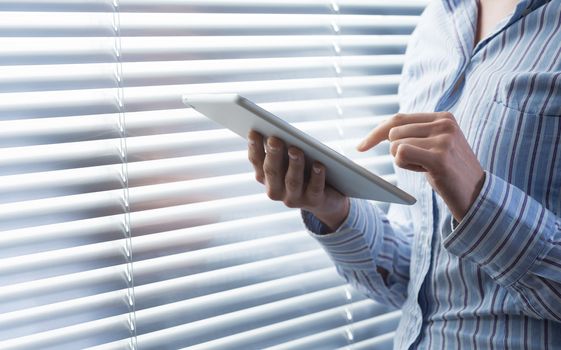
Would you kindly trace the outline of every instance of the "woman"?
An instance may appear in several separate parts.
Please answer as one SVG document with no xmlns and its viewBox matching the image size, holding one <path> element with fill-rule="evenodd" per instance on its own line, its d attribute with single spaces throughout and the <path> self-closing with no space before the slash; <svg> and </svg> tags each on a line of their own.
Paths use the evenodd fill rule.
<svg viewBox="0 0 561 350">
<path fill-rule="evenodd" d="M 308 183 L 304 179 L 304 156 L 297 148 L 286 149 L 281 140 L 270 138 L 264 150 L 261 135 L 250 133 L 249 157 L 255 168 L 256 179 L 265 185 L 270 198 L 301 209 L 307 227 L 334 261 L 340 274 L 373 299 L 400 307 L 404 312 L 393 344 L 396 349 L 418 348 L 422 349 L 497 348 L 521 349 L 552 348 L 561 344 L 561 154 L 559 150 L 561 131 L 561 2 L 541 0 L 435 0 L 426 9 L 408 47 L 399 91 L 400 113 L 372 130 L 358 149 L 364 152 L 385 139 L 390 141 L 399 185 L 419 200 L 413 207 L 392 205 L 387 215 L 366 201 L 347 198 L 325 184 L 325 170 L 321 164 L 314 164 Z M 289 156 L 288 166 L 282 161 L 287 151 Z"/>
</svg>

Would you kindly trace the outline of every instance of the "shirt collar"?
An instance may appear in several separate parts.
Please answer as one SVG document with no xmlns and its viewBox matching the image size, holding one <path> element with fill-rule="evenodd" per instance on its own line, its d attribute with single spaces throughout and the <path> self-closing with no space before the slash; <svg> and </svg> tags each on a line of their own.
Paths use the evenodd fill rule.
<svg viewBox="0 0 561 350">
<path fill-rule="evenodd" d="M 485 38 L 474 47 L 474 42 L 477 19 L 477 4 L 479 0 L 441 0 L 451 19 L 455 23 L 451 24 L 456 32 L 457 45 L 461 52 L 465 60 L 467 60 L 483 47 L 494 37 L 500 33 L 512 24 L 552 0 L 520 0 L 511 16 L 499 23 L 494 33 Z M 466 21 L 466 14 L 470 20 Z"/>
</svg>

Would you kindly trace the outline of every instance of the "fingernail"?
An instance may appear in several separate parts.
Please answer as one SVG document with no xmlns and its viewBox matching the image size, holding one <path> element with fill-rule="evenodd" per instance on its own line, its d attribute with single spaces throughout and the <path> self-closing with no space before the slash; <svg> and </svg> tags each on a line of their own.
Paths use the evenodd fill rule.
<svg viewBox="0 0 561 350">
<path fill-rule="evenodd" d="M 364 146 L 365 144 L 365 142 L 361 142 L 360 144 L 356 146 L 356 150 L 360 151 Z"/>
<path fill-rule="evenodd" d="M 293 153 L 294 152 L 289 151 L 288 154 L 289 158 L 293 160 L 298 160 L 298 155 Z"/>
<path fill-rule="evenodd" d="M 248 143 L 253 146 L 254 144 L 255 146 L 255 141 L 251 139 L 248 139 Z"/>
<path fill-rule="evenodd" d="M 272 144 L 271 140 L 268 140 L 267 143 L 267 145 L 270 150 L 271 151 L 275 152 L 278 151 L 278 148 L 272 145 Z"/>
<path fill-rule="evenodd" d="M 322 169 L 316 166 L 313 166 L 313 172 L 316 174 L 320 174 L 321 170 Z"/>
</svg>

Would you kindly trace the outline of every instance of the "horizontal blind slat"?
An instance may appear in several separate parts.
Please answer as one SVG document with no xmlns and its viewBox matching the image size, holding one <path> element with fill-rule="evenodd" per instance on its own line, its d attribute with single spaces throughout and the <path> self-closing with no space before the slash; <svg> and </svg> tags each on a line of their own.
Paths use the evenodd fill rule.
<svg viewBox="0 0 561 350">
<path fill-rule="evenodd" d="M 278 101 L 280 95 L 281 101 L 294 100 L 293 105 L 307 100 L 310 105 L 314 103 L 312 99 L 327 102 L 325 97 L 334 99 L 330 102 L 334 105 L 336 96 L 335 80 L 329 89 L 332 93 L 325 96 L 309 95 L 295 99 L 293 81 L 274 80 L 270 81 L 236 82 L 232 83 L 206 84 L 136 87 L 130 87 L 124 98 L 125 112 L 130 112 L 163 109 L 182 109 L 186 108 L 180 100 L 183 94 L 230 92 L 235 91 L 252 99 L 258 103 Z M 99 114 L 118 113 L 119 109 L 116 89 L 89 89 L 87 90 L 55 91 L 27 92 L 23 93 L 6 93 L 2 95 L 7 98 L 0 102 L 0 121 L 17 119 L 45 117 L 58 117 L 88 114 Z M 370 97 L 370 104 L 377 102 L 395 105 L 395 100 L 387 95 L 384 102 L 380 96 Z M 353 98 L 348 97 L 341 99 L 344 108 L 346 99 L 352 104 Z M 382 113 L 393 113 L 394 108 L 389 112 L 387 108 L 378 110 Z M 298 90 L 303 91 L 310 90 L 307 86 Z"/>
<path fill-rule="evenodd" d="M 111 2 L 106 0 L 91 0 L 87 2 L 80 0 L 5 0 L 0 3 L 0 11 L 99 11 L 103 12 L 110 11 L 114 9 Z"/>
<path fill-rule="evenodd" d="M 36 145 L 102 140 L 120 137 L 119 114 L 90 115 L 48 118 L 9 120 L 0 121 L 0 148 L 31 146 Z M 216 129 L 219 125 L 191 109 L 172 109 L 152 111 L 131 112 L 127 125 L 127 133 L 131 136 L 141 136 L 167 133 Z M 316 128 L 328 129 L 324 123 L 331 125 L 343 124 L 345 128 L 371 126 L 390 116 L 384 115 L 374 116 L 368 115 L 334 119 L 335 116 L 321 114 L 317 116 L 314 106 L 321 110 L 320 101 L 309 100 L 296 103 L 280 102 L 261 104 L 265 107 L 278 114 L 281 118 L 298 126 L 305 130 Z M 351 109 L 369 105 L 377 109 L 389 108 L 394 103 L 394 94 L 398 88 L 394 82 L 394 76 L 377 79 L 353 78 L 342 78 L 339 86 L 348 92 L 339 100 L 340 108 Z M 306 89 L 315 90 L 335 90 L 335 84 L 333 79 L 316 79 L 306 84 Z M 353 95 L 355 89 L 368 90 L 364 93 L 377 91 L 386 94 L 384 100 Z M 326 100 L 327 108 L 337 108 L 334 100 Z M 295 89 L 301 81 L 297 80 L 293 82 Z M 317 122 L 316 126 L 311 122 Z"/>
<path fill-rule="evenodd" d="M 334 267 L 331 262 L 319 248 L 315 250 L 307 251 L 229 267 L 196 274 L 189 274 L 188 271 L 183 271 L 175 276 L 161 276 L 157 274 L 166 270 L 166 266 L 159 265 L 150 269 L 145 267 L 140 271 L 135 271 L 135 279 L 139 279 L 138 284 L 134 289 L 139 291 L 139 301 L 146 301 L 146 307 L 157 305 L 168 299 L 161 299 L 159 292 L 175 292 L 170 294 L 171 298 L 188 299 L 225 291 L 309 272 Z M 199 288 L 189 288 L 195 284 Z M 143 308 L 142 303 L 138 308 Z"/>
<path fill-rule="evenodd" d="M 168 280 L 175 278 L 180 281 L 187 281 L 187 283 L 196 283 L 201 286 L 201 290 L 191 290 L 192 293 L 208 293 L 221 291 L 267 280 L 288 276 L 331 266 L 329 259 L 319 250 L 313 250 L 240 265 L 188 276 L 184 276 L 187 271 L 176 271 L 175 275 L 158 275 L 176 266 L 186 267 L 178 262 L 171 266 L 163 264 L 160 260 L 153 266 L 141 265 L 139 269 L 135 269 L 135 276 L 140 285 Z M 0 309 L 2 313 L 26 309 L 32 301 L 34 306 L 46 305 L 127 288 L 127 265 L 123 264 L 104 268 L 9 285 L 0 288 Z M 306 259 L 315 259 L 310 262 Z"/>
<path fill-rule="evenodd" d="M 331 13 L 333 10 L 333 4 L 328 0 L 306 0 L 302 1 L 296 0 L 283 1 L 275 0 L 258 1 L 252 0 L 244 0 L 233 2 L 226 0 L 216 0 L 212 1 L 198 0 L 192 0 L 188 2 L 181 0 L 167 0 L 159 2 L 156 4 L 143 0 L 124 0 L 122 6 L 122 11 L 155 12 L 161 11 L 164 12 L 242 12 L 293 13 L 311 12 L 318 13 Z M 368 9 L 373 13 L 381 13 L 419 14 L 427 1 L 410 0 L 408 1 L 403 1 L 398 4 L 389 4 L 381 0 L 376 0 L 367 5 L 362 5 L 359 1 L 339 3 L 339 7 L 345 12 L 356 11 Z"/>
<path fill-rule="evenodd" d="M 385 91 L 397 92 L 398 75 L 397 66 L 384 68 L 385 63 L 381 61 L 380 70 L 394 75 L 344 76 L 338 79 L 332 77 L 336 60 L 329 62 L 323 58 L 318 57 L 306 63 L 300 63 L 297 67 L 291 66 L 293 62 L 277 62 L 278 59 L 256 62 L 242 62 L 204 61 L 193 61 L 188 67 L 182 62 L 173 61 L 166 62 L 163 69 L 161 63 L 153 62 L 157 67 L 147 72 L 146 63 L 123 63 L 122 74 L 125 78 L 127 87 L 171 86 L 166 89 L 173 89 L 173 85 L 189 84 L 186 90 L 207 90 L 218 88 L 234 90 L 252 88 L 259 86 L 268 87 L 268 91 L 276 91 L 282 96 L 283 92 L 290 89 L 301 90 L 305 95 L 297 98 L 326 97 L 333 95 L 336 82 L 344 92 L 341 97 L 346 97 L 352 94 L 371 94 L 376 91 L 380 94 Z M 15 71 L 10 67 L 10 73 L 0 77 L 0 91 L 15 94 L 12 96 L 23 96 L 22 91 L 28 94 L 35 91 L 53 91 L 68 90 L 71 96 L 79 96 L 84 90 L 107 89 L 115 88 L 118 83 L 114 73 L 116 65 L 112 64 L 96 64 L 83 67 L 83 72 L 77 73 L 73 65 L 27 66 L 19 66 L 25 69 Z M 376 62 L 370 62 L 362 67 L 376 69 Z M 215 83 L 218 76 L 222 78 L 220 83 Z M 105 71 L 96 75 L 94 71 Z M 320 91 L 305 91 L 315 89 Z M 271 83 L 275 84 L 272 88 Z"/>
<path fill-rule="evenodd" d="M 344 280 L 338 275 L 333 267 L 327 267 L 269 280 L 262 281 L 214 293 L 210 293 L 189 298 L 192 292 L 186 291 L 185 282 L 181 283 L 177 279 L 148 284 L 135 288 L 135 297 L 144 310 L 159 306 L 171 304 L 185 300 L 189 300 L 192 306 L 201 308 L 200 312 L 194 312 L 189 315 L 193 320 L 203 319 L 210 316 L 203 314 L 212 303 L 212 312 L 215 316 L 224 312 L 220 312 L 220 308 L 228 308 L 232 311 L 283 299 L 289 296 L 304 294 L 310 291 L 315 291 L 340 286 L 345 284 Z M 298 284 L 298 288 L 293 287 Z"/>
<path fill-rule="evenodd" d="M 113 291 L 127 288 L 126 273 L 127 275 L 126 265 L 118 265 L 100 269 L 65 275 L 4 286 L 0 290 L 0 311 L 7 312 L 24 309 L 30 306 L 30 302 L 34 305 L 45 305 L 71 299 Z"/>
<path fill-rule="evenodd" d="M 259 1 L 251 0 L 240 0 L 233 2 L 226 0 L 215 0 L 211 1 L 205 0 L 162 0 L 157 3 L 144 0 L 121 0 L 119 3 L 120 11 L 125 12 L 228 12 L 236 13 L 243 12 L 292 13 L 330 13 L 334 10 L 331 0 L 263 0 Z M 114 6 L 109 0 L 95 0 L 85 3 L 80 0 L 51 0 L 47 1 L 31 0 L 5 0 L 0 5 L 0 11 L 81 11 L 104 12 L 113 10 Z M 343 12 L 362 13 L 366 10 L 375 14 L 420 14 L 427 2 L 426 0 L 403 0 L 398 3 L 389 4 L 382 0 L 372 0 L 366 4 L 360 0 L 348 1 L 338 4 Z"/>
<path fill-rule="evenodd" d="M 270 292 L 254 289 L 257 293 L 253 298 L 245 293 L 237 296 L 240 304 L 236 304 L 236 299 L 218 295 L 210 295 L 192 300 L 186 300 L 136 311 L 137 331 L 139 335 L 155 332 L 179 325 L 190 325 L 189 337 L 196 338 L 202 335 L 210 336 L 214 333 L 218 337 L 224 332 L 231 332 L 238 327 L 246 327 L 258 319 L 262 322 L 276 322 L 283 318 L 291 318 L 307 311 L 311 313 L 328 307 L 339 306 L 345 303 L 345 289 L 340 280 L 337 286 L 321 290 L 312 289 L 305 293 L 304 290 L 294 293 L 294 292 L 273 298 L 267 303 L 261 303 L 262 294 L 268 295 Z M 233 297 L 237 290 L 225 292 Z"/>
<path fill-rule="evenodd" d="M 253 171 L 238 174 L 212 177 L 212 173 L 206 178 L 129 188 L 129 196 L 126 201 L 121 189 L 71 195 L 0 204 L 0 228 L 5 230 L 38 225 L 43 225 L 66 221 L 79 220 L 99 216 L 110 216 L 125 212 L 128 205 L 133 212 L 216 200 L 263 193 L 263 187 L 255 181 Z M 387 165 L 387 161 L 380 162 L 376 159 L 372 160 L 366 159 L 361 163 L 372 165 L 383 163 Z M 246 171 L 250 171 L 248 164 Z M 382 179 L 388 176 L 382 175 Z"/>
<path fill-rule="evenodd" d="M 252 35 L 238 36 L 216 36 L 171 38 L 167 37 L 127 37 L 122 39 L 122 55 L 125 62 L 137 62 L 169 60 L 169 61 L 185 59 L 192 60 L 246 58 L 297 57 L 302 58 L 312 56 L 332 56 L 336 53 L 334 45 L 339 46 L 341 56 L 364 55 L 373 55 L 400 54 L 404 53 L 408 36 L 402 35 L 387 34 L 387 35 L 291 35 L 275 35 L 274 40 L 270 40 L 270 36 L 256 36 Z"/>
<path fill-rule="evenodd" d="M 5 203 L 22 201 L 54 197 L 59 197 L 82 193 L 98 192 L 119 189 L 123 187 L 122 164 L 114 164 L 112 165 L 80 168 L 76 168 L 54 171 L 50 171 L 35 173 L 27 173 L 14 175 L 0 176 L 0 204 Z"/>
<path fill-rule="evenodd" d="M 56 349 L 61 347 L 74 348 L 83 348 L 113 341 L 120 339 L 131 337 L 129 315 L 127 314 L 120 315 L 79 324 L 31 335 L 8 340 L 4 341 L 0 341 L 0 348 L 8 350 L 47 349 Z"/>
<path fill-rule="evenodd" d="M 354 345 L 355 339 L 354 335 L 355 331 L 355 325 L 361 328 L 364 324 L 360 322 L 350 324 L 320 333 L 314 334 L 306 337 L 302 337 L 288 342 L 267 348 L 267 350 L 285 350 L 335 348 L 348 346 L 349 342 Z M 379 326 L 380 324 L 385 331 L 395 329 L 401 313 L 400 311 L 394 311 L 381 316 L 377 316 L 367 321 L 367 324 L 375 323 Z M 378 333 L 374 330 L 371 330 L 373 335 Z M 368 302 L 372 301 L 364 301 Z"/>
<path fill-rule="evenodd" d="M 80 270 L 87 266 L 92 269 L 119 264 L 125 262 L 126 248 L 126 241 L 122 239 L 113 241 L 92 244 L 13 257 L 0 259 L 0 273 L 3 283 L 15 283 L 24 279 L 29 275 L 33 278 L 44 278 L 62 274 L 76 273 L 76 269 Z M 227 263 L 237 264 L 246 263 L 253 259 L 259 260 L 264 258 L 287 253 L 301 251 L 316 247 L 316 243 L 303 232 L 286 233 L 281 231 L 275 236 L 218 245 L 209 248 L 198 250 L 191 249 L 189 254 L 170 256 L 168 263 L 182 259 L 177 263 L 189 265 L 191 274 L 202 268 L 211 269 L 222 266 Z M 149 241 L 148 245 L 144 243 L 134 247 L 140 256 L 148 254 L 152 251 L 170 244 L 180 244 L 180 241 L 172 242 L 164 237 L 140 238 L 140 242 Z M 223 255 L 229 256 L 214 264 L 207 262 L 214 260 Z M 149 263 L 159 266 L 161 260 L 150 260 Z M 258 249 L 260 253 L 248 254 L 254 249 Z M 203 264 L 197 263 L 200 258 Z M 297 248 L 289 246 L 293 243 Z M 193 242 L 190 238 L 187 243 Z M 274 248 L 278 245 L 283 248 Z M 135 244 L 138 239 L 134 239 Z"/>
<path fill-rule="evenodd" d="M 380 312 L 384 307 L 369 300 L 365 300 L 354 303 L 325 309 L 307 314 L 303 313 L 294 315 L 293 317 L 270 321 L 266 323 L 262 322 L 260 327 L 233 334 L 225 334 L 224 342 L 219 338 L 209 343 L 190 344 L 193 340 L 185 335 L 189 325 L 178 326 L 151 333 L 139 335 L 138 340 L 141 347 L 148 349 L 156 349 L 158 344 L 168 344 L 173 347 L 179 347 L 190 346 L 194 349 L 210 349 L 223 347 L 225 343 L 232 345 L 246 346 L 250 348 L 263 348 L 265 344 L 281 339 L 292 339 L 323 330 L 338 327 L 348 323 L 346 315 L 347 310 L 351 311 L 357 319 L 362 319 L 373 313 Z M 227 323 L 232 315 L 224 315 L 221 321 Z M 268 311 L 264 309 L 264 317 L 270 316 Z M 342 288 L 341 293 L 346 294 L 346 289 Z"/>
<path fill-rule="evenodd" d="M 0 65 L 8 65 L 12 66 L 16 65 L 41 64 L 87 63 L 118 62 L 118 58 L 115 51 L 115 39 L 106 37 L 91 37 L 86 40 L 79 37 L 53 37 L 49 38 L 45 37 L 0 37 Z"/>
<path fill-rule="evenodd" d="M 100 318 L 108 317 L 128 312 L 127 297 L 127 290 L 120 290 L 110 292 L 11 312 L 0 315 L 0 340 L 13 337 L 17 337 L 68 326 L 74 323 L 88 322 Z M 211 307 L 202 300 L 208 299 L 215 304 L 212 309 L 214 313 L 220 313 L 220 308 L 229 306 L 230 308 L 241 309 L 253 305 L 266 303 L 285 298 L 291 295 L 302 294 L 341 285 L 345 282 L 336 274 L 333 268 L 326 268 L 242 287 L 233 290 L 216 293 L 209 298 L 205 296 L 189 300 L 201 307 Z M 136 289 L 135 294 L 138 301 L 146 308 L 177 301 L 182 300 L 184 285 L 165 281 L 157 286 L 153 284 L 145 285 Z M 294 283 L 300 286 L 297 290 L 293 288 Z M 201 313 L 197 313 L 195 317 L 200 318 Z M 173 297 L 162 298 L 165 294 Z M 5 335 L 3 330 L 9 330 Z"/>
<path fill-rule="evenodd" d="M 318 333 L 323 335 L 328 334 L 343 335 L 344 340 L 346 335 L 344 329 L 353 328 L 355 323 L 360 323 L 370 315 L 363 310 L 374 311 L 377 313 L 382 313 L 388 311 L 389 307 L 368 300 L 351 302 L 346 308 L 341 309 L 337 308 L 262 327 L 200 344 L 188 348 L 194 350 L 198 349 L 202 350 L 221 349 L 228 346 L 241 349 L 246 348 L 256 348 L 263 349 L 266 347 L 282 348 L 282 342 L 291 340 L 295 338 L 294 334 L 302 333 L 303 337 L 310 334 Z M 317 348 L 334 348 L 334 343 L 332 339 L 329 343 Z M 345 322 L 339 319 L 339 322 L 334 324 L 332 318 L 340 318 L 341 314 L 345 315 Z M 353 315 L 350 321 L 347 315 Z"/>
<path fill-rule="evenodd" d="M 101 114 L 88 116 L 87 115 L 71 117 L 10 120 L 0 121 L 0 148 L 18 147 L 69 142 L 77 142 L 93 140 L 111 139 L 120 137 L 119 132 L 119 118 L 118 114 Z"/>
<path fill-rule="evenodd" d="M 29 227 L 65 221 L 77 220 L 100 216 L 121 214 L 125 212 L 126 203 L 122 190 L 112 190 L 96 193 L 91 193 L 51 198 L 4 204 L 0 205 L 0 226 L 4 229 L 13 229 L 21 227 Z M 157 209 L 182 205 L 190 205 L 202 202 L 210 202 L 224 200 L 235 199 L 230 196 L 219 198 L 206 197 L 196 188 L 199 184 L 185 181 L 187 198 L 183 195 L 173 200 L 169 200 L 166 205 L 155 202 L 151 204 L 150 202 L 167 199 L 160 193 L 160 189 L 164 189 L 167 185 L 153 185 L 157 187 L 144 186 L 139 188 L 131 189 L 130 206 L 133 211 L 145 211 L 151 209 Z M 246 175 L 241 180 L 246 186 L 255 189 L 238 195 L 249 198 L 253 195 L 261 196 L 260 186 L 254 181 L 249 181 L 250 175 Z M 240 175 L 233 175 L 235 180 Z M 209 180 L 202 179 L 203 184 Z M 27 217 L 27 221 L 21 220 Z M 229 187 L 227 182 L 225 187 Z M 189 195 L 196 196 L 190 198 Z"/>
<path fill-rule="evenodd" d="M 96 193 L 90 193 L 20 202 L 4 204 L 0 205 L 0 228 L 3 230 L 51 224 L 66 221 L 70 221 L 103 216 L 122 214 L 126 212 L 126 205 L 122 190 L 112 190 Z"/>
<path fill-rule="evenodd" d="M 4 175 L 9 175 L 27 172 L 36 172 L 59 169 L 67 169 L 77 167 L 88 167 L 120 163 L 123 157 L 122 153 L 123 145 L 121 139 L 106 139 L 99 140 L 6 148 L 0 148 L 0 164 L 4 171 Z M 132 162 L 161 158 L 170 158 L 200 155 L 205 149 L 205 153 L 216 153 L 245 150 L 247 146 L 243 140 L 228 130 L 222 129 L 131 137 L 127 139 L 128 160 Z M 342 108 L 346 105 L 357 110 L 379 109 L 384 110 L 397 108 L 394 96 L 388 96 L 380 99 L 370 98 L 358 98 L 343 100 L 337 105 L 337 101 L 324 100 L 323 110 Z M 364 133 L 348 134 L 353 140 L 343 141 L 349 144 L 353 142 L 357 144 L 366 134 L 367 128 Z M 304 105 L 297 104 L 293 107 L 302 108 L 302 114 L 315 112 L 320 114 L 322 110 L 306 110 Z M 338 134 L 334 131 L 330 130 L 331 137 L 323 140 L 327 143 L 342 142 L 332 138 Z M 317 130 L 308 129 L 312 134 L 316 134 Z M 362 128 L 361 121 L 358 121 L 357 128 Z M 316 105 L 318 109 L 321 101 L 315 101 Z M 345 127 L 345 122 L 341 122 L 341 126 Z M 370 122 L 365 121 L 366 125 Z"/>
<path fill-rule="evenodd" d="M 128 313 L 129 309 L 127 298 L 127 289 L 73 299 L 11 312 L 0 314 L 0 341 L 12 338 L 27 336 L 31 336 L 34 334 L 65 327 L 80 323 L 92 321 L 101 318 L 105 318 Z"/>
<path fill-rule="evenodd" d="M 358 342 L 353 344 L 353 349 L 358 350 L 367 350 L 375 348 L 378 349 L 385 349 L 389 350 L 393 348 L 393 342 L 396 336 L 396 332 L 391 332 L 386 334 L 382 335 Z"/>
<path fill-rule="evenodd" d="M 124 240 L 115 240 L 106 242 L 93 244 L 70 248 L 8 258 L 0 259 L 0 277 L 2 281 L 2 285 L 46 278 L 74 273 L 78 273 L 84 270 L 92 270 L 109 266 L 119 265 L 126 262 L 125 252 L 124 250 L 126 245 Z"/>
<path fill-rule="evenodd" d="M 273 42 L 266 36 L 253 35 L 237 36 L 208 36 L 204 37 L 188 36 L 168 37 L 164 36 L 142 37 L 121 37 L 120 42 L 120 59 L 115 53 L 115 39 L 107 37 L 74 38 L 70 37 L 20 37 L 16 38 L 0 37 L 0 65 L 12 66 L 21 65 L 115 63 L 119 61 L 124 62 L 137 62 L 217 59 L 332 56 L 336 53 L 334 43 L 340 47 L 340 56 L 372 55 L 372 59 L 378 55 L 403 54 L 409 36 L 391 34 L 381 35 L 325 35 L 296 36 L 292 35 L 276 35 Z"/>
<path fill-rule="evenodd" d="M 263 35 L 302 34 L 333 34 L 332 22 L 336 20 L 342 34 L 352 34 L 356 33 L 371 34 L 410 34 L 417 22 L 417 16 L 380 16 L 338 15 L 335 19 L 334 15 L 315 15 L 287 14 L 286 16 L 274 14 L 205 14 L 153 14 L 149 16 L 141 13 L 127 13 L 121 15 L 121 33 L 125 36 L 145 36 L 164 35 L 171 36 L 188 34 L 193 35 L 253 35 L 257 32 Z"/>
<path fill-rule="evenodd" d="M 159 280 L 172 278 L 186 274 L 195 274 L 242 265 L 297 253 L 312 251 L 318 249 L 317 244 L 302 232 L 286 234 L 260 239 L 204 249 L 192 252 L 189 251 L 147 260 L 135 261 L 136 285 L 154 282 L 148 279 L 152 276 Z M 277 248 L 275 243 L 286 244 Z M 184 268 L 186 271 L 177 271 Z M 171 271 L 173 267 L 176 271 Z M 146 278 L 141 276 L 146 274 Z M 158 276 L 153 275 L 157 272 Z"/>
<path fill-rule="evenodd" d="M 117 215 L 113 216 L 98 217 L 90 219 L 47 225 L 4 231 L 0 238 L 0 247 L 4 257 L 10 257 L 35 253 L 58 249 L 63 249 L 86 244 L 90 244 L 117 239 L 125 237 L 125 232 L 123 215 Z"/>
<path fill-rule="evenodd" d="M 137 313 L 139 347 L 151 349 L 157 344 L 165 344 L 174 348 L 195 345 L 199 343 L 249 330 L 258 326 L 273 324 L 311 314 L 338 307 L 347 304 L 347 288 L 343 286 L 298 296 L 291 298 L 217 316 L 199 321 L 176 325 L 162 329 L 156 328 L 158 317 L 143 309 Z M 188 334 L 180 334 L 179 329 L 188 330 Z M 164 335 L 168 339 L 163 339 Z"/>
<path fill-rule="evenodd" d="M 370 318 L 353 323 L 352 329 L 354 342 L 359 342 L 376 337 L 391 333 L 397 328 L 402 312 L 401 310 L 394 310 L 394 311 L 386 313 Z"/>
<path fill-rule="evenodd" d="M 417 16 L 380 16 L 352 15 L 335 15 L 277 14 L 244 14 L 198 13 L 194 14 L 184 13 L 121 13 L 119 19 L 121 36 L 174 36 L 195 35 L 254 35 L 258 32 L 263 35 L 333 34 L 332 22 L 336 20 L 342 34 L 410 34 L 417 22 Z M 42 37 L 65 36 L 84 37 L 117 36 L 112 13 L 90 12 L 59 12 L 47 17 L 41 13 L 19 11 L 16 20 L 11 12 L 0 12 L 0 29 L 6 37 Z"/>
<path fill-rule="evenodd" d="M 143 236 L 135 235 L 135 259 L 139 260 L 151 257 L 152 248 L 163 251 L 188 246 L 193 249 L 205 246 L 212 238 L 216 244 L 225 244 L 237 242 L 252 238 L 273 236 L 290 230 L 295 231 L 301 228 L 298 211 L 284 211 L 284 212 L 210 224 L 190 227 L 169 231 L 150 232 Z M 51 225 L 5 231 L 0 238 L 0 248 L 5 258 L 71 248 L 86 245 L 121 239 L 125 236 L 124 220 L 122 215 L 108 216 Z M 231 230 L 244 230 L 244 235 L 232 235 Z"/>
<path fill-rule="evenodd" d="M 123 167 L 119 164 L 67 169 L 34 173 L 0 176 L 0 203 L 14 202 L 82 193 L 100 192 L 122 188 L 123 184 Z M 128 169 L 128 177 L 129 185 L 133 187 L 201 178 L 207 176 L 215 176 L 228 175 L 250 171 L 246 150 L 216 153 L 209 156 L 204 155 L 141 161 L 130 163 Z M 391 159 L 389 155 L 377 155 L 373 157 L 367 154 L 357 155 L 353 154 L 359 164 L 368 163 L 372 165 L 379 165 L 377 173 L 384 174 Z M 322 135 L 321 130 L 326 126 L 332 127 L 332 133 L 340 130 L 334 122 L 321 124 L 322 129 L 315 130 L 305 127 L 301 128 L 306 131 L 311 132 L 316 136 Z M 349 124 L 347 119 L 344 123 L 343 132 L 351 137 L 355 135 L 346 128 Z M 365 131 L 375 127 L 373 122 L 371 127 L 365 128 Z M 371 124 L 369 120 L 365 125 Z"/>
</svg>

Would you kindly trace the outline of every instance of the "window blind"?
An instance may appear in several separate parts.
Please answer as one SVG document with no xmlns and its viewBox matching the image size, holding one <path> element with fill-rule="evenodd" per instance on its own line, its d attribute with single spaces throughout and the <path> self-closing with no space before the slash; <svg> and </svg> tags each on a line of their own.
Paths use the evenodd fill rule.
<svg viewBox="0 0 561 350">
<path fill-rule="evenodd" d="M 1 0 L 0 9 L 0 349 L 267 349 L 389 349 L 400 313 L 361 296 L 341 279 L 319 245 L 306 234 L 298 213 L 268 199 L 260 185 L 254 181 L 243 140 L 181 104 L 182 93 L 238 92 L 393 182 L 391 159 L 384 148 L 358 155 L 353 147 L 376 123 L 397 111 L 397 87 L 407 39 L 424 7 L 425 1 L 339 0 L 113 0 Z"/>
</svg>

